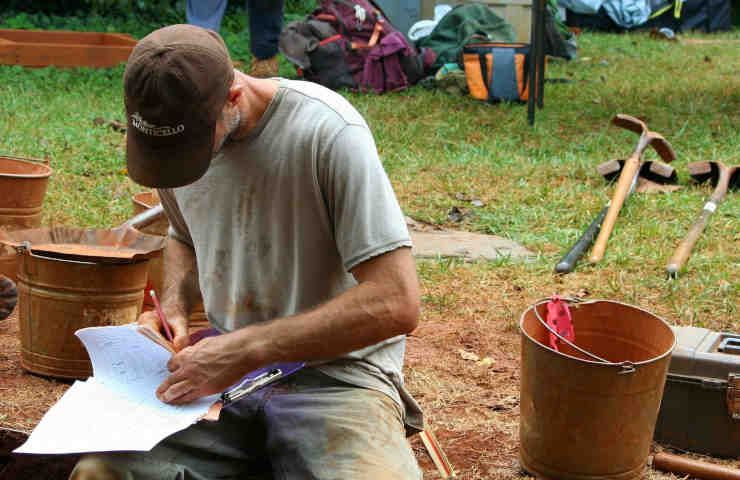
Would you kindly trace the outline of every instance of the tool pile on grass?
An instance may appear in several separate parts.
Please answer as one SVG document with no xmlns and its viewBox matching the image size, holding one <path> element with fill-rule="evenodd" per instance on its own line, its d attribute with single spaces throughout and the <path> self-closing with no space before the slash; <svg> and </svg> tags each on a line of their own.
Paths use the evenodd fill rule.
<svg viewBox="0 0 740 480">
<path fill-rule="evenodd" d="M 661 134 L 650 130 L 643 121 L 629 115 L 619 114 L 612 119 L 612 124 L 639 134 L 638 142 L 632 154 L 625 160 L 612 160 L 601 164 L 596 168 L 607 181 L 618 180 L 611 199 L 604 207 L 555 267 L 557 273 L 564 274 L 572 272 L 580 258 L 593 243 L 590 262 L 595 264 L 602 260 L 611 234 L 615 226 L 617 218 L 626 201 L 637 188 L 639 180 L 657 184 L 676 184 L 677 176 L 675 169 L 667 164 L 676 159 L 676 154 L 671 145 Z M 699 184 L 710 179 L 716 188 L 684 240 L 680 244 L 666 267 L 667 273 L 674 278 L 685 264 L 695 243 L 706 225 L 711 214 L 715 211 L 730 189 L 737 189 L 740 184 L 739 166 L 727 167 L 721 162 L 696 162 L 688 165 L 688 169 L 693 179 Z M 663 162 L 643 161 L 642 156 L 648 146 L 653 148 Z"/>
</svg>

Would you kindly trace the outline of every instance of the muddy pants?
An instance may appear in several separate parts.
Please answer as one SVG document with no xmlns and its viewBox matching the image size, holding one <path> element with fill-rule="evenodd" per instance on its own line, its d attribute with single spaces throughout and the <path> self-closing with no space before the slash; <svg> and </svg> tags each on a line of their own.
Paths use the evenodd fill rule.
<svg viewBox="0 0 740 480">
<path fill-rule="evenodd" d="M 83 457 L 71 475 L 71 480 L 124 480 L 154 479 L 158 480 L 267 479 L 343 479 L 421 479 L 421 473 L 405 436 L 400 407 L 385 394 L 340 382 L 313 369 L 307 368 L 281 382 L 254 393 L 222 411 L 219 422 L 200 422 L 165 439 L 149 452 L 94 454 Z"/>
</svg>

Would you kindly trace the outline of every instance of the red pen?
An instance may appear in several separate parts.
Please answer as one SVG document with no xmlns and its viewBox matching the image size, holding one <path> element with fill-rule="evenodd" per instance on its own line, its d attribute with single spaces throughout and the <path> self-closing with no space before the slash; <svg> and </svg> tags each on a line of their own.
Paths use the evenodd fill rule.
<svg viewBox="0 0 740 480">
<path fill-rule="evenodd" d="M 155 307 L 157 313 L 160 320 L 162 324 L 168 341 L 173 342 L 173 336 L 172 331 L 162 310 L 161 306 L 153 289 L 149 292 Z"/>
</svg>

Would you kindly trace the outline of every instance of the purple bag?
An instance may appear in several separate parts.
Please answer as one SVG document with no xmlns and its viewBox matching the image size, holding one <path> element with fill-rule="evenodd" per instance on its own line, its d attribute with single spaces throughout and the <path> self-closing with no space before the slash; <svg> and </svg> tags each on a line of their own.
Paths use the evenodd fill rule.
<svg viewBox="0 0 740 480">
<path fill-rule="evenodd" d="M 428 49 L 420 52 L 388 21 L 380 8 L 370 0 L 321 0 L 320 5 L 305 21 L 293 22 L 287 25 L 280 37 L 280 51 L 294 64 L 305 78 L 335 89 L 345 87 L 355 90 L 381 92 L 403 90 L 426 76 L 435 59 L 434 53 Z M 326 28 L 316 28 L 317 22 L 325 22 Z"/>
</svg>

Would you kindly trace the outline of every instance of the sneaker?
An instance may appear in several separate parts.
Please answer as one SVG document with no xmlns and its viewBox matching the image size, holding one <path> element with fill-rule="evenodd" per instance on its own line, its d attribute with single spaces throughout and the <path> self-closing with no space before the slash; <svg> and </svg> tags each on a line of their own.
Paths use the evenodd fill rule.
<svg viewBox="0 0 740 480">
<path fill-rule="evenodd" d="M 274 77 L 278 76 L 279 71 L 278 64 L 278 56 L 267 59 L 260 60 L 253 57 L 248 74 L 253 77 L 264 78 Z"/>
</svg>

